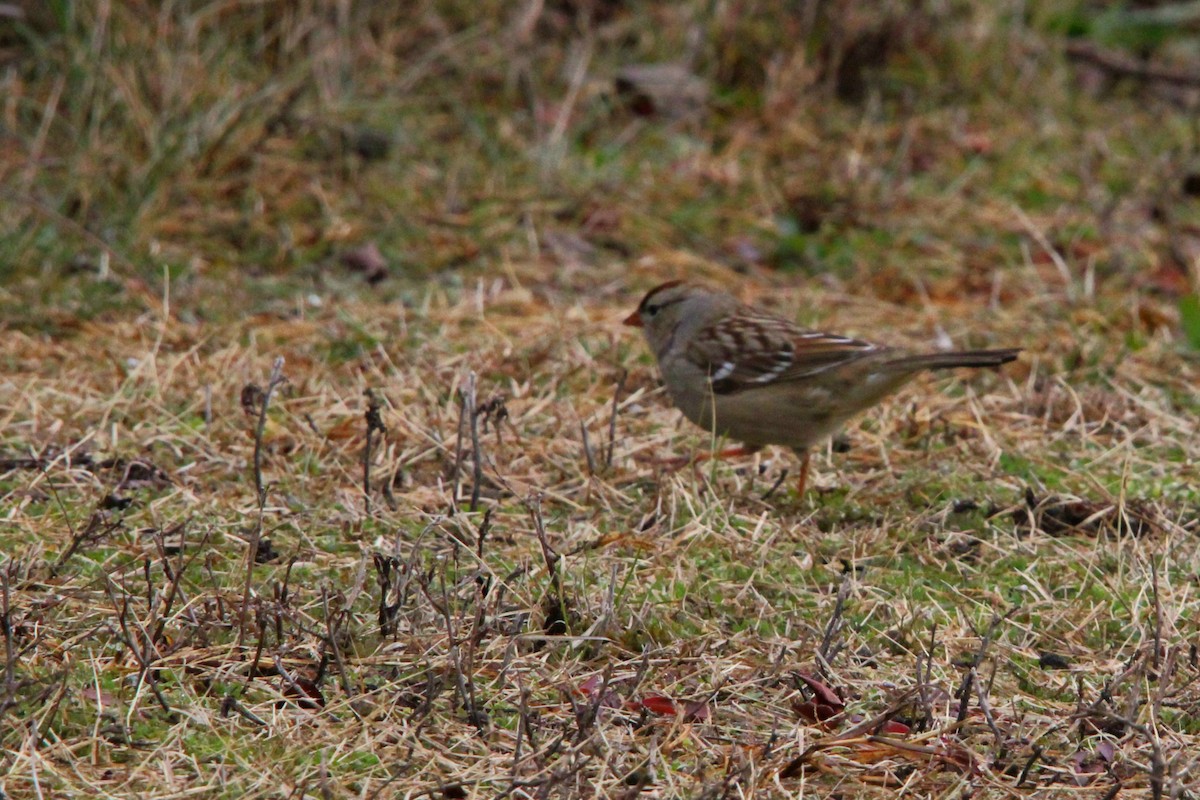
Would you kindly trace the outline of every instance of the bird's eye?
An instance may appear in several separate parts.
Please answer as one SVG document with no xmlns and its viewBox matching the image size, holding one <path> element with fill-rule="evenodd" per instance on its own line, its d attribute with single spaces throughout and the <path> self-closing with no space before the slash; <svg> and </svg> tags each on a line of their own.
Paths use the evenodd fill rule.
<svg viewBox="0 0 1200 800">
<path fill-rule="evenodd" d="M 656 304 L 646 305 L 644 312 L 646 316 L 651 317 L 655 316 L 661 308 L 661 306 Z"/>
</svg>

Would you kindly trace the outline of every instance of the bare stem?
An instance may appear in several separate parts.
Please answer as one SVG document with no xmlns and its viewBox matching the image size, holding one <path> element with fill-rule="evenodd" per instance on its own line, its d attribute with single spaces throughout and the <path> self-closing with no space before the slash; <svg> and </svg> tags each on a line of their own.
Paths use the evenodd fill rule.
<svg viewBox="0 0 1200 800">
<path fill-rule="evenodd" d="M 239 614 L 239 644 L 244 639 L 250 599 L 253 571 L 263 527 L 266 491 L 262 476 L 262 447 L 268 408 L 272 395 L 276 388 L 284 379 L 282 373 L 284 362 L 284 357 L 277 357 L 274 362 L 267 387 L 262 398 L 255 434 L 255 442 L 253 468 L 258 507 L 258 516 L 256 524 L 251 533 L 247 552 L 246 569 L 241 606 Z"/>
<path fill-rule="evenodd" d="M 479 411 L 477 407 L 476 374 L 472 371 L 468 377 L 466 399 L 466 405 L 469 416 L 470 433 L 472 446 L 473 470 L 472 480 L 473 484 L 469 506 L 469 510 L 474 513 L 477 509 L 482 485 L 483 471 L 483 464 L 478 425 Z"/>
<path fill-rule="evenodd" d="M 608 447 L 605 456 L 605 464 L 606 468 L 611 467 L 614 455 L 617 417 L 620 405 L 619 401 L 627 380 L 628 374 L 627 370 L 622 370 L 614 394 L 609 424 L 608 439 Z"/>
<path fill-rule="evenodd" d="M 368 515 L 371 509 L 370 490 L 370 468 L 373 445 L 373 436 L 374 432 L 386 433 L 386 427 L 383 423 L 380 412 L 382 404 L 377 394 L 372 389 L 367 389 L 363 391 L 367 399 L 367 409 L 365 413 L 365 419 L 367 424 L 366 437 L 363 455 L 363 478 L 362 489 Z"/>
</svg>

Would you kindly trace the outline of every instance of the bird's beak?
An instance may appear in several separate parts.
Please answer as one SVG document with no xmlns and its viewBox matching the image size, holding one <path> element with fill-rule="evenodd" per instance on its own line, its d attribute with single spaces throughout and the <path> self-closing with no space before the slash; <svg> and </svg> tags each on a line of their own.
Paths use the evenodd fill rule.
<svg viewBox="0 0 1200 800">
<path fill-rule="evenodd" d="M 623 325 L 640 328 L 644 326 L 639 312 L 636 310 L 623 320 Z"/>
</svg>

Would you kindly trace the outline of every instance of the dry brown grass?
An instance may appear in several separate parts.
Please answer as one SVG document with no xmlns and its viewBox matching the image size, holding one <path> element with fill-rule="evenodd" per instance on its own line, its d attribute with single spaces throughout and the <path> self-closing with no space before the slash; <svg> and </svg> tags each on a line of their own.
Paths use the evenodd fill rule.
<svg viewBox="0 0 1200 800">
<path fill-rule="evenodd" d="M 475 797 L 1096 796 L 1196 796 L 1200 754 L 1197 358 L 1181 341 L 1172 259 L 1187 243 L 1190 202 L 1179 198 L 1169 225 L 1150 212 L 1187 156 L 1184 112 L 1115 94 L 1083 98 L 1046 36 L 1003 27 L 986 11 L 946 13 L 947 30 L 981 38 L 973 51 L 917 26 L 885 73 L 909 88 L 850 103 L 832 101 L 812 58 L 768 59 L 773 74 L 748 76 L 738 48 L 776 48 L 777 38 L 732 12 L 704 22 L 730 37 L 706 68 L 730 95 L 703 124 L 638 120 L 610 107 L 603 74 L 687 40 L 692 11 L 598 11 L 584 80 L 568 16 L 552 3 L 536 43 L 513 42 L 521 27 L 492 7 L 474 17 L 450 3 L 421 5 L 413 17 L 300 2 L 287 13 L 220 4 L 152 17 L 138 4 L 100 3 L 67 36 L 61 65 L 86 63 L 85 32 L 104 22 L 104 72 L 58 80 L 48 66 L 20 61 L 9 115 L 24 157 L 1 160 L 14 269 L 0 292 L 8 317 L 0 337 L 0 567 L 4 652 L 0 692 L 0 786 L 10 797 Z M 845 451 L 819 453 L 811 495 L 790 492 L 785 453 L 669 473 L 654 461 L 712 446 L 666 405 L 644 346 L 618 323 L 648 285 L 684 274 L 721 284 L 810 324 L 904 344 L 1024 345 L 1022 360 L 998 374 L 962 375 L 916 384 L 848 430 Z M 340 257 L 362 242 L 379 242 L 392 277 L 371 288 Z M 384 428 L 370 452 L 370 493 L 362 492 L 370 391 L 380 400 Z M 379 162 L 355 153 L 355 136 L 383 129 L 393 149 Z M 279 357 L 284 381 L 271 396 L 258 440 L 263 387 Z M 474 385 L 479 460 L 462 396 Z M 652 13 L 662 41 L 637 40 Z"/>
</svg>

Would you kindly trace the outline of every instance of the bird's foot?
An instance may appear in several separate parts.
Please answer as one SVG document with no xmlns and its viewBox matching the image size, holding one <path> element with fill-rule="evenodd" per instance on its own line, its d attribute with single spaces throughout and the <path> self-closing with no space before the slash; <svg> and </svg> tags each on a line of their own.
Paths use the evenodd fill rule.
<svg viewBox="0 0 1200 800">
<path fill-rule="evenodd" d="M 691 456 L 677 457 L 665 459 L 656 459 L 655 463 L 673 471 L 691 465 L 696 465 L 709 460 L 721 460 L 740 457 L 753 454 L 759 448 L 752 448 L 744 446 L 738 446 L 716 451 L 702 451 Z"/>
</svg>

